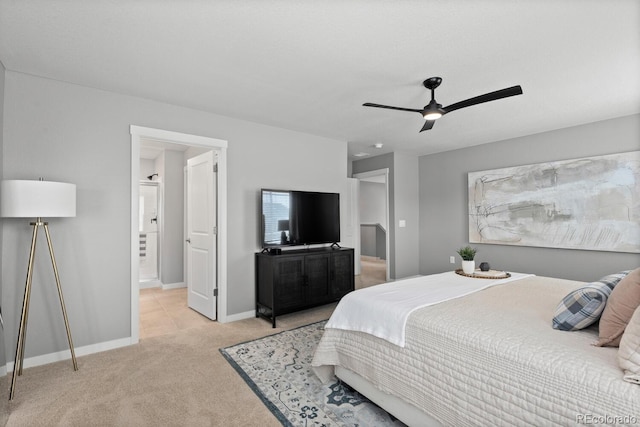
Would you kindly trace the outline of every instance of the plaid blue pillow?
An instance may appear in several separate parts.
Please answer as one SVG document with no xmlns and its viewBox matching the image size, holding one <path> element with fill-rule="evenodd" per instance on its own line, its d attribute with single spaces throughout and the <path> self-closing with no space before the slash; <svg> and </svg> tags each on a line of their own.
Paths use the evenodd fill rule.
<svg viewBox="0 0 640 427">
<path fill-rule="evenodd" d="M 553 328 L 558 330 L 569 331 L 579 330 L 585 328 L 598 321 L 605 307 L 608 298 L 616 284 L 632 270 L 628 270 L 606 276 L 595 282 L 590 283 L 583 287 L 569 293 L 560 303 L 556 309 L 552 323 Z"/>
</svg>

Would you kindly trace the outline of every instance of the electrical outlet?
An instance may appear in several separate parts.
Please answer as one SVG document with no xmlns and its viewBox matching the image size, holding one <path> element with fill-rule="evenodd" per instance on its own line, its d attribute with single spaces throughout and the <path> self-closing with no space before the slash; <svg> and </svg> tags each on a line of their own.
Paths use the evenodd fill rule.
<svg viewBox="0 0 640 427">
<path fill-rule="evenodd" d="M 455 256 L 450 256 L 450 260 L 449 260 L 451 264 L 454 264 L 455 262 Z"/>
</svg>

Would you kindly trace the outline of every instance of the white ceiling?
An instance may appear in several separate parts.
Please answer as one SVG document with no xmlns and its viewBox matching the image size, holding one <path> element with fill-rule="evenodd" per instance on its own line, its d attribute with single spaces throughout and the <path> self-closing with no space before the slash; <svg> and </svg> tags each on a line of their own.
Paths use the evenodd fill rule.
<svg viewBox="0 0 640 427">
<path fill-rule="evenodd" d="M 113 0 L 0 0 L 0 58 L 6 69 L 175 104 L 280 127 L 348 141 L 350 153 L 365 152 L 376 154 L 394 151 L 423 155 L 546 131 L 640 112 L 640 2 L 636 0 L 424 0 L 418 1 L 354 0 L 239 0 L 135 1 Z M 362 107 L 364 101 L 420 109 L 430 100 L 422 81 L 434 75 L 444 78 L 435 98 L 444 105 L 520 83 L 525 94 L 459 110 L 440 119 L 431 131 L 418 133 L 423 123 L 420 114 Z M 385 144 L 379 151 L 371 147 L 379 141 Z"/>
</svg>

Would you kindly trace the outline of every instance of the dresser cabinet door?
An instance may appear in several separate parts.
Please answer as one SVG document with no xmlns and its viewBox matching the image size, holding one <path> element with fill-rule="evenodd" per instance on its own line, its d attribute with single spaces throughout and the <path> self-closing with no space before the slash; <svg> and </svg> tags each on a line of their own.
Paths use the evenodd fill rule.
<svg viewBox="0 0 640 427">
<path fill-rule="evenodd" d="M 331 300 L 330 285 L 330 254 L 315 254 L 306 256 L 305 269 L 306 282 L 305 285 L 307 293 L 306 296 L 306 301 L 307 305 L 320 304 Z"/>
<path fill-rule="evenodd" d="M 278 311 L 285 309 L 304 305 L 305 296 L 304 277 L 304 261 L 305 257 L 301 256 L 297 257 L 287 257 L 276 258 L 274 271 L 275 295 L 276 307 Z"/>
<path fill-rule="evenodd" d="M 334 300 L 342 297 L 353 290 L 354 290 L 354 266 L 353 251 L 342 251 L 338 252 L 332 253 L 331 260 L 331 297 Z"/>
</svg>

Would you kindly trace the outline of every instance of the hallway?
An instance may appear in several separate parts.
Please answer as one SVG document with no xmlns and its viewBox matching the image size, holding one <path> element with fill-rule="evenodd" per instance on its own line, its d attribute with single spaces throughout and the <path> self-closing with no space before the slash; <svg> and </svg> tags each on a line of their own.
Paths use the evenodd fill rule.
<svg viewBox="0 0 640 427">
<path fill-rule="evenodd" d="M 361 275 L 356 276 L 355 285 L 355 289 L 363 288 L 379 284 L 386 282 L 386 269 L 387 267 L 386 260 L 374 257 L 366 256 L 361 256 Z"/>
<path fill-rule="evenodd" d="M 187 288 L 170 289 L 166 290 L 159 288 L 140 289 L 140 339 L 143 339 L 203 325 L 214 322 L 201 315 L 187 306 Z"/>
</svg>

